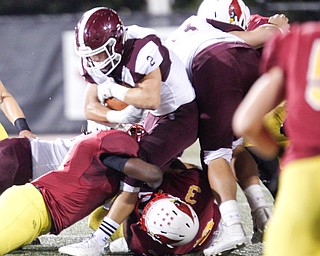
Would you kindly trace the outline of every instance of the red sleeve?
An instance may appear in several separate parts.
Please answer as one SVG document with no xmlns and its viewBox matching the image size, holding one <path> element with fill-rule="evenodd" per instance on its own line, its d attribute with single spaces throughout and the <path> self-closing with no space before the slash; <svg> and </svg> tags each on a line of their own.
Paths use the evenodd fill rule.
<svg viewBox="0 0 320 256">
<path fill-rule="evenodd" d="M 269 17 L 265 17 L 258 14 L 253 14 L 255 15 L 251 15 L 250 18 L 248 25 L 247 31 L 249 31 L 253 30 L 258 27 L 265 24 L 268 24 Z"/>
<path fill-rule="evenodd" d="M 262 54 L 262 56 L 260 64 L 260 72 L 263 73 L 267 72 L 270 69 L 274 66 L 282 66 L 283 62 L 284 62 L 285 58 L 281 57 L 284 43 L 283 45 L 281 42 L 282 40 L 285 35 L 279 34 L 275 36 L 265 44 Z M 286 51 L 286 50 L 284 51 L 289 53 L 290 52 Z"/>
</svg>

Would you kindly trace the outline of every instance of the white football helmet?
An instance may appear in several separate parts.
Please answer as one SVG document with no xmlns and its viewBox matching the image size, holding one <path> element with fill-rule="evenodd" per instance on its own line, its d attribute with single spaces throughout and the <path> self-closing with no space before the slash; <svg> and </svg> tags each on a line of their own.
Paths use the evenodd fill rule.
<svg viewBox="0 0 320 256">
<path fill-rule="evenodd" d="M 141 221 L 142 228 L 155 240 L 170 247 L 184 245 L 192 241 L 198 232 L 199 226 L 199 220 L 197 215 L 190 205 L 176 197 L 166 194 L 159 194 L 149 202 L 144 209 L 142 214 Z"/>
<path fill-rule="evenodd" d="M 246 30 L 250 19 L 250 10 L 242 0 L 203 0 L 199 7 L 197 15 L 204 18 L 211 19 L 240 26 L 242 29 Z"/>
</svg>

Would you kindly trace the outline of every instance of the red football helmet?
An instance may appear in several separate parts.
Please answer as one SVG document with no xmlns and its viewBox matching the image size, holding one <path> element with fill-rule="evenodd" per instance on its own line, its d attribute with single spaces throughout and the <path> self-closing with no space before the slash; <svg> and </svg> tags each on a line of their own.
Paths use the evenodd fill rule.
<svg viewBox="0 0 320 256">
<path fill-rule="evenodd" d="M 166 245 L 171 248 L 177 246 L 185 245 L 193 240 L 198 232 L 199 228 L 199 220 L 197 215 L 190 205 L 176 197 L 174 197 L 168 194 L 156 194 L 156 197 L 151 200 L 144 208 L 140 222 L 143 230 L 144 230 L 156 241 Z"/>
<path fill-rule="evenodd" d="M 123 47 L 125 40 L 125 31 L 123 23 L 117 13 L 113 9 L 102 7 L 97 7 L 85 12 L 79 21 L 75 29 L 75 51 L 77 55 L 87 59 L 88 66 L 94 70 L 100 70 L 107 75 L 113 71 L 120 62 L 123 51 Z M 93 56 L 103 52 L 106 54 L 106 60 L 99 62 L 95 62 L 90 58 Z"/>
<path fill-rule="evenodd" d="M 203 0 L 199 7 L 197 15 L 204 18 L 216 20 L 227 23 L 233 24 L 239 26 L 245 30 L 247 29 L 248 24 L 250 17 L 250 10 L 242 0 Z"/>
</svg>

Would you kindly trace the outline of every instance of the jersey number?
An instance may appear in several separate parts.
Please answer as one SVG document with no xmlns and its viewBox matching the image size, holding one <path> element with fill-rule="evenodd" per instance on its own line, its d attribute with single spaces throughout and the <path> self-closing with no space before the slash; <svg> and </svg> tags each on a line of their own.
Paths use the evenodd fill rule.
<svg viewBox="0 0 320 256">
<path fill-rule="evenodd" d="M 155 62 L 153 58 L 154 57 L 148 56 L 147 59 L 150 63 L 151 66 L 154 66 L 155 64 Z"/>
<path fill-rule="evenodd" d="M 305 98 L 307 102 L 314 110 L 319 111 L 320 111 L 320 39 L 314 41 L 311 51 L 309 59 L 309 62 L 307 74 L 307 84 L 305 94 Z"/>
</svg>

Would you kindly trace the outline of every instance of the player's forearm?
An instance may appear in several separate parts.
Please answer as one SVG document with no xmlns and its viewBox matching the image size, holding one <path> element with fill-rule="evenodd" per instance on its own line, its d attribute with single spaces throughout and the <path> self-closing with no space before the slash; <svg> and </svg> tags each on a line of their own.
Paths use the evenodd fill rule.
<svg viewBox="0 0 320 256">
<path fill-rule="evenodd" d="M 228 32 L 237 36 L 243 40 L 252 47 L 254 48 L 258 48 L 263 47 L 266 42 L 276 34 L 281 32 L 280 28 L 274 25 L 268 24 L 259 27 L 251 31 L 236 31 Z"/>
<path fill-rule="evenodd" d="M 132 88 L 126 93 L 125 100 L 126 103 L 134 106 L 138 108 L 147 109 L 153 110 L 158 108 L 160 104 L 160 93 L 161 92 L 156 89 L 142 88 Z"/>
<path fill-rule="evenodd" d="M 160 169 L 155 165 L 150 164 L 145 162 L 138 158 L 132 158 L 127 161 L 125 165 L 124 172 L 127 175 L 139 180 L 146 182 L 150 187 L 155 188 L 159 187 L 161 185 L 163 177 L 163 174 Z"/>
<path fill-rule="evenodd" d="M 125 156 L 109 155 L 102 155 L 100 158 L 103 164 L 108 167 L 118 171 L 127 175 L 133 178 L 137 179 L 146 183 L 152 188 L 156 188 L 162 184 L 163 174 L 159 167 L 155 166 L 157 165 L 150 164 L 138 158 L 130 158 Z"/>
<path fill-rule="evenodd" d="M 256 146 L 255 149 L 256 153 L 260 155 L 262 158 L 267 159 L 272 159 L 277 156 L 279 151 L 279 147 L 278 144 L 273 136 L 269 133 L 265 127 L 262 127 L 260 131 L 258 131 L 258 134 L 254 134 L 249 132 L 248 133 L 245 137 L 251 143 Z"/>
<path fill-rule="evenodd" d="M 110 121 L 106 119 L 106 115 L 108 111 L 110 111 L 111 110 L 107 107 L 98 102 L 94 103 L 86 104 L 85 106 L 84 113 L 85 117 L 87 120 L 91 120 L 100 123 L 104 123 L 106 124 L 111 123 Z"/>
<path fill-rule="evenodd" d="M 12 96 L 11 94 L 3 94 L 2 97 L 2 103 L 0 104 L 1 108 L 1 109 L 10 122 L 14 125 L 15 120 L 19 118 L 25 118 L 25 116 L 22 110 L 16 101 Z"/>
</svg>

